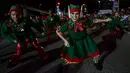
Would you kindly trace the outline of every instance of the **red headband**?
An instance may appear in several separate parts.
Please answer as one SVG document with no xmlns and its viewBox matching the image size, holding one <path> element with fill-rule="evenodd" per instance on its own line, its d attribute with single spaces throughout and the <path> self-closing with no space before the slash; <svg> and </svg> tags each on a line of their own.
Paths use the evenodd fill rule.
<svg viewBox="0 0 130 73">
<path fill-rule="evenodd" d="M 80 12 L 80 9 L 78 8 L 70 8 L 70 12 Z"/>
<path fill-rule="evenodd" d="M 17 13 L 22 14 L 22 12 L 18 9 L 11 9 L 8 14 L 10 15 L 12 11 L 16 11 Z"/>
</svg>

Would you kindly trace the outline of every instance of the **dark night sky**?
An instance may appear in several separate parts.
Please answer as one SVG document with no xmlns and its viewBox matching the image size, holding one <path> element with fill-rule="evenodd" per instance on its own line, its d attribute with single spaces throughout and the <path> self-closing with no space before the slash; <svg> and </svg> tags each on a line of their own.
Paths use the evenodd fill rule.
<svg viewBox="0 0 130 73">
<path fill-rule="evenodd" d="M 43 7 L 42 7 L 44 10 L 53 8 L 54 9 L 56 5 L 56 0 L 2 0 L 2 2 L 0 2 L 0 9 L 2 9 L 0 13 L 7 12 L 12 4 L 18 3 L 27 4 L 31 6 L 38 7 L 38 4 L 42 3 L 43 5 Z M 66 6 L 71 3 L 76 4 L 81 4 L 84 2 L 82 1 L 87 1 L 87 5 L 89 10 L 95 9 L 96 7 L 96 2 L 95 1 L 97 0 L 59 0 L 61 3 L 62 10 L 64 7 L 68 7 Z M 130 2 L 130 0 L 120 0 L 121 5 L 120 3 L 121 6 L 119 7 L 128 7 Z"/>
</svg>

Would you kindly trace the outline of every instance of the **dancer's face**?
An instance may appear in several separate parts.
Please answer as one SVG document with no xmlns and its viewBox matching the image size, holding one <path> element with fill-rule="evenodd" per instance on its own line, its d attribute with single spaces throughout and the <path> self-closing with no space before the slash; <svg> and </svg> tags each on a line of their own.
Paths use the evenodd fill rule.
<svg viewBox="0 0 130 73">
<path fill-rule="evenodd" d="M 120 15 L 116 12 L 115 15 L 116 17 Z"/>
<path fill-rule="evenodd" d="M 13 21 L 17 23 L 18 21 L 21 17 L 22 16 L 15 11 L 12 11 L 11 13 L 11 17 Z"/>
<path fill-rule="evenodd" d="M 79 12 L 71 12 L 70 15 L 71 18 L 74 22 L 78 20 L 80 15 Z"/>
</svg>

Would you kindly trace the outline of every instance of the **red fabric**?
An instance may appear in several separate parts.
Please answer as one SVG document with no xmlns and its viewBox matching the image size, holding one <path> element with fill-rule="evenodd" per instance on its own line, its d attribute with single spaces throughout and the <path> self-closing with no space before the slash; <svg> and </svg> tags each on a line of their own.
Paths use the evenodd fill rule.
<svg viewBox="0 0 130 73">
<path fill-rule="evenodd" d="M 62 51 L 61 50 L 62 57 L 68 61 L 71 62 L 80 62 L 84 59 L 82 58 L 72 58 L 70 57 Z"/>
<path fill-rule="evenodd" d="M 30 39 L 26 38 L 24 44 L 24 48 L 28 48 L 27 47 L 29 40 Z"/>
<path fill-rule="evenodd" d="M 45 54 L 44 48 L 41 46 L 37 39 L 34 40 L 30 42 L 33 46 L 34 46 L 36 50 L 39 54 L 41 60 L 44 60 L 46 55 Z M 11 57 L 9 61 L 14 63 L 17 64 L 18 63 L 21 52 L 21 47 L 22 49 L 20 42 L 18 42 L 16 49 L 16 53 Z M 29 39 L 27 38 L 25 39 L 24 48 L 27 48 L 27 44 L 29 43 Z"/>
<path fill-rule="evenodd" d="M 41 60 L 45 60 L 47 56 L 45 53 L 44 48 L 42 47 L 37 39 L 36 39 L 30 43 L 35 47 L 35 49 L 39 54 Z"/>
<path fill-rule="evenodd" d="M 114 29 L 110 29 L 110 33 L 104 36 L 105 38 L 109 38 L 115 36 L 119 38 L 122 36 L 123 30 L 122 30 L 118 28 Z"/>
<path fill-rule="evenodd" d="M 122 37 L 121 36 L 123 32 L 124 31 L 118 28 L 116 28 L 116 32 L 118 37 Z"/>
<path fill-rule="evenodd" d="M 115 33 L 115 32 L 112 28 L 110 31 L 111 36 L 112 35 L 116 34 Z"/>
<path fill-rule="evenodd" d="M 90 57 L 94 57 L 98 55 L 99 55 L 99 50 L 96 50 L 95 52 L 91 54 L 89 53 L 86 55 Z"/>
<path fill-rule="evenodd" d="M 11 22 L 8 22 L 7 25 L 9 27 L 13 26 L 12 25 Z"/>
<path fill-rule="evenodd" d="M 80 22 L 76 22 L 74 26 L 74 31 L 77 32 L 77 30 L 82 31 L 84 30 L 82 26 L 84 25 Z"/>
<path fill-rule="evenodd" d="M 45 20 L 47 16 L 43 15 L 42 18 L 44 20 Z"/>
<path fill-rule="evenodd" d="M 15 54 L 10 58 L 9 62 L 11 62 L 15 64 L 17 64 L 19 61 L 19 56 Z"/>
<path fill-rule="evenodd" d="M 66 15 L 65 17 L 68 22 L 69 18 L 68 15 L 67 17 Z"/>
<path fill-rule="evenodd" d="M 83 61 L 85 57 L 79 58 L 73 58 L 69 56 L 62 51 L 61 50 L 61 54 L 63 58 L 64 59 L 70 62 L 79 62 Z M 90 57 L 94 57 L 98 55 L 99 55 L 99 50 L 98 50 L 92 54 L 88 53 L 87 56 Z"/>
<path fill-rule="evenodd" d="M 84 21 L 87 21 L 88 19 L 89 18 L 85 17 Z"/>
<path fill-rule="evenodd" d="M 22 12 L 18 9 L 11 9 L 8 14 L 10 15 L 12 11 L 16 11 L 17 13 L 22 14 Z"/>
<path fill-rule="evenodd" d="M 21 45 L 22 44 L 18 43 L 16 49 L 16 53 L 10 58 L 9 62 L 12 62 L 16 64 L 18 63 L 21 52 Z"/>
<path fill-rule="evenodd" d="M 80 12 L 80 9 L 78 8 L 70 8 L 70 12 Z"/>
</svg>

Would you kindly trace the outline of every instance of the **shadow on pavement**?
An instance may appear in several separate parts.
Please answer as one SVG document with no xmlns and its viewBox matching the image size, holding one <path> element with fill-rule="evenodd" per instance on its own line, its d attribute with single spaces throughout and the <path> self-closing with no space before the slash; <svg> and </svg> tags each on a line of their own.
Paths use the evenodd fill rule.
<svg viewBox="0 0 130 73">
<path fill-rule="evenodd" d="M 93 38 L 97 37 L 98 35 L 102 33 L 105 29 L 102 28 L 102 29 L 95 31 L 90 34 Z"/>
<path fill-rule="evenodd" d="M 31 60 L 32 61 L 22 66 L 18 67 L 15 69 L 7 73 L 34 73 L 39 70 L 39 69 L 45 65 L 49 64 L 50 62 L 54 61 L 59 58 L 60 58 L 60 49 L 59 48 L 48 52 L 47 51 L 48 57 L 46 60 L 42 61 L 38 59 L 33 60 L 35 59 L 32 60 L 32 58 L 36 58 L 36 56 L 28 57 L 20 60 L 21 63 L 23 63 L 27 61 L 27 60 Z M 38 57 L 39 57 L 39 56 L 38 55 Z"/>
<path fill-rule="evenodd" d="M 106 57 L 107 59 L 107 55 L 108 56 L 115 50 L 117 45 L 116 42 L 116 38 L 114 37 L 109 37 L 107 40 L 101 41 L 98 45 L 100 53 L 100 55 L 102 55 L 99 62 L 101 63 L 99 64 L 103 64 L 103 63 L 105 59 Z"/>
<path fill-rule="evenodd" d="M 78 63 L 80 64 L 75 64 L 67 65 L 63 66 L 61 63 L 58 67 L 58 68 L 57 72 L 54 73 L 77 73 L 81 67 L 82 65 L 82 63 Z"/>
</svg>

